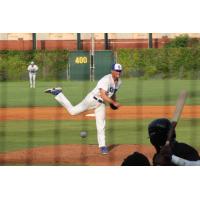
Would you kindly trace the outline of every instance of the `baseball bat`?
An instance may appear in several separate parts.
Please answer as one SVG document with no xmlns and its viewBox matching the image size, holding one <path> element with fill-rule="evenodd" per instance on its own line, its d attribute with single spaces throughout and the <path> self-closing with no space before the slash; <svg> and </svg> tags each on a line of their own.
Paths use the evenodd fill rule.
<svg viewBox="0 0 200 200">
<path fill-rule="evenodd" d="M 173 137 L 174 131 L 177 125 L 179 119 L 181 115 L 185 102 L 185 101 L 187 97 L 187 93 L 184 89 L 180 94 L 176 104 L 175 110 L 173 114 L 172 120 L 171 121 L 172 125 L 168 133 L 167 141 L 166 141 L 165 145 L 169 145 Z"/>
</svg>

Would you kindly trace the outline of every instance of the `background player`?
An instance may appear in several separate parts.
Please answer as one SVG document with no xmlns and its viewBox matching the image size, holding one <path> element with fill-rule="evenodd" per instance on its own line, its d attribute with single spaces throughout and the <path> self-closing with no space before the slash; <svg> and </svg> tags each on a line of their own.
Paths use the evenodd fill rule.
<svg viewBox="0 0 200 200">
<path fill-rule="evenodd" d="M 30 65 L 29 65 L 27 69 L 29 72 L 29 76 L 30 88 L 35 88 L 36 73 L 38 70 L 38 66 L 34 64 L 33 60 Z"/>
<path fill-rule="evenodd" d="M 106 154 L 108 153 L 108 149 L 106 145 L 105 136 L 105 125 L 106 127 L 105 116 L 106 112 L 105 105 L 106 102 L 112 104 L 119 109 L 120 105 L 116 100 L 116 93 L 119 88 L 121 84 L 121 80 L 120 77 L 122 70 L 122 66 L 117 63 L 112 65 L 111 74 L 105 75 L 104 77 L 99 80 L 96 86 L 80 103 L 75 106 L 73 106 L 70 102 L 64 95 L 62 92 L 62 88 L 53 88 L 45 90 L 46 93 L 49 93 L 54 95 L 56 100 L 72 115 L 76 115 L 80 113 L 90 109 L 94 109 L 95 111 L 96 122 L 97 134 L 97 138 L 99 147 L 102 154 Z"/>
</svg>

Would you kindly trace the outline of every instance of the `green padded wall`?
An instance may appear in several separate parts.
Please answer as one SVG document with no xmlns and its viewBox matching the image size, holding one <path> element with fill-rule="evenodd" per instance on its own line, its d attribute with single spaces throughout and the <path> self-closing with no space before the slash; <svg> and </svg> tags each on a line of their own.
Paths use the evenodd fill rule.
<svg viewBox="0 0 200 200">
<path fill-rule="evenodd" d="M 69 65 L 68 72 L 71 80 L 90 80 L 90 52 L 88 51 L 73 51 L 69 53 Z M 106 50 L 104 51 L 95 51 L 94 58 L 95 66 L 94 75 L 94 79 L 97 80 L 98 80 L 105 75 L 111 72 L 111 66 L 114 62 L 114 55 L 112 51 Z"/>
<path fill-rule="evenodd" d="M 90 78 L 90 56 L 88 51 L 73 51 L 69 53 L 69 69 L 70 79 L 73 80 L 89 80 Z"/>
<path fill-rule="evenodd" d="M 106 50 L 104 51 L 95 51 L 95 57 L 94 55 L 95 65 L 95 80 L 98 80 L 103 76 L 111 72 L 111 67 L 114 62 L 114 55 L 112 51 Z"/>
</svg>

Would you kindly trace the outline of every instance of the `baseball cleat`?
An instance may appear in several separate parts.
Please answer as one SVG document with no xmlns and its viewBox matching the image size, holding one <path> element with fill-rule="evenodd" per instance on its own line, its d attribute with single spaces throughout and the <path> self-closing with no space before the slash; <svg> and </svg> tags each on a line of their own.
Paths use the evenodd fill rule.
<svg viewBox="0 0 200 200">
<path fill-rule="evenodd" d="M 62 88 L 58 87 L 57 88 L 53 88 L 47 89 L 43 92 L 48 93 L 49 93 L 56 96 L 57 95 L 61 92 L 62 92 Z"/>
<path fill-rule="evenodd" d="M 101 154 L 108 154 L 108 148 L 105 146 L 101 147 L 100 146 L 100 150 Z"/>
</svg>

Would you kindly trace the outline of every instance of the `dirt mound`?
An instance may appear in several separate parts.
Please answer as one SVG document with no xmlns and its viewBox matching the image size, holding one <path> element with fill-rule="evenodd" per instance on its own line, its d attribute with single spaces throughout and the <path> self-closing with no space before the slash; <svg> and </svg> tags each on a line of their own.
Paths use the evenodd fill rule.
<svg viewBox="0 0 200 200">
<path fill-rule="evenodd" d="M 124 159 L 135 151 L 138 151 L 144 154 L 151 160 L 154 153 L 153 147 L 145 145 L 110 145 L 108 150 L 110 150 L 108 155 L 102 155 L 99 153 L 99 149 L 97 145 L 83 145 L 74 144 L 70 145 L 51 146 L 34 148 L 28 150 L 26 149 L 8 153 L 0 154 L 0 163 L 3 165 L 62 165 L 70 165 L 75 166 L 73 165 L 86 166 L 120 166 Z"/>
</svg>

